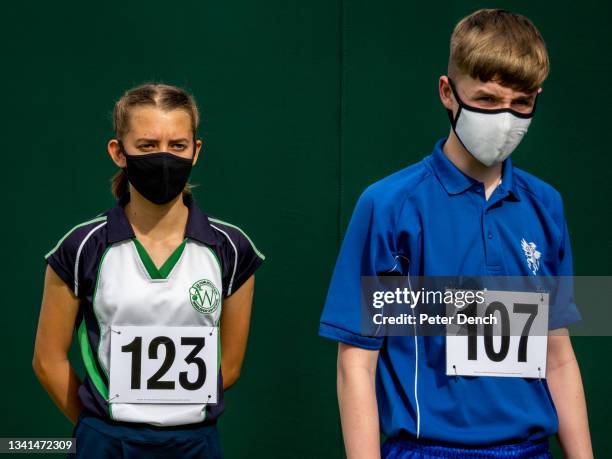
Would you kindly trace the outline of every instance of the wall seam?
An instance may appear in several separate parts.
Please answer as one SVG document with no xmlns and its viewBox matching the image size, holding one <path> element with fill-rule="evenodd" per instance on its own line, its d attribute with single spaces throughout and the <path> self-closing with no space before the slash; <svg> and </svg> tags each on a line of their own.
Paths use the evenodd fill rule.
<svg viewBox="0 0 612 459">
<path fill-rule="evenodd" d="M 344 187 L 343 172 L 343 127 L 345 111 L 344 102 L 344 89 L 345 85 L 344 62 L 345 45 L 344 30 L 344 0 L 338 0 L 339 12 L 339 21 L 338 42 L 339 50 L 338 61 L 339 65 L 338 94 L 338 152 L 337 156 L 338 162 L 338 194 L 337 198 L 338 202 L 337 215 L 337 242 L 339 251 L 342 240 L 343 210 Z"/>
<path fill-rule="evenodd" d="M 344 93 L 345 84 L 344 63 L 345 46 L 344 27 L 344 0 L 338 0 L 339 13 L 338 24 L 338 67 L 339 71 L 338 80 L 338 118 L 337 122 L 338 134 L 338 150 L 337 154 L 338 166 L 338 173 L 337 218 L 337 253 L 339 252 L 342 241 L 344 182 L 343 177 L 343 127 L 345 111 L 344 102 L 345 104 Z M 338 418 L 340 433 L 338 441 L 339 458 L 345 458 L 345 453 L 341 422 Z"/>
</svg>

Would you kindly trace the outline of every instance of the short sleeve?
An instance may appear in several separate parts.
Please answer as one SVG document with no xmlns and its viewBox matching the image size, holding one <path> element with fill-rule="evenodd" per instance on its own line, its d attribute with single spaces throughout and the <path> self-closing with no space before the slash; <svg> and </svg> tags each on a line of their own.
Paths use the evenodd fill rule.
<svg viewBox="0 0 612 459">
<path fill-rule="evenodd" d="M 217 220 L 213 220 L 215 225 L 224 235 L 224 243 L 221 248 L 222 259 L 223 291 L 223 296 L 228 297 L 238 290 L 255 272 L 261 265 L 265 259 L 264 254 L 259 251 L 251 239 L 244 231 L 237 227 Z"/>
<path fill-rule="evenodd" d="M 44 258 L 46 262 L 64 282 L 77 297 L 82 297 L 90 290 L 92 279 L 99 250 L 94 235 L 106 224 L 106 216 L 100 216 L 76 226 L 63 236 L 50 251 L 45 254 Z"/>
<path fill-rule="evenodd" d="M 366 190 L 357 203 L 347 229 L 335 266 L 319 325 L 319 335 L 326 338 L 366 349 L 380 349 L 384 337 L 362 335 L 362 316 L 362 276 L 374 276 L 392 270 L 396 263 L 392 248 L 391 223 L 388 215 L 377 212 L 374 205 L 375 200 Z"/>
<path fill-rule="evenodd" d="M 552 330 L 565 327 L 582 319 L 575 302 L 573 280 L 573 262 L 570 238 L 568 227 L 564 215 L 562 202 L 559 195 L 559 202 L 558 206 L 559 212 L 559 225 L 562 229 L 562 234 L 557 255 L 558 264 L 557 269 L 557 278 L 554 296 L 551 300 L 551 306 L 549 316 L 549 329 Z"/>
<path fill-rule="evenodd" d="M 44 257 L 47 263 L 72 291 L 78 297 L 78 285 L 79 281 L 77 273 L 78 269 L 77 260 L 77 256 L 83 237 L 84 228 L 77 226 L 64 235 L 57 243 Z"/>
<path fill-rule="evenodd" d="M 45 255 L 45 261 L 73 292 L 74 294 L 75 288 L 74 268 L 76 251 L 71 250 L 70 244 L 65 241 L 60 241 L 57 246 Z"/>
</svg>

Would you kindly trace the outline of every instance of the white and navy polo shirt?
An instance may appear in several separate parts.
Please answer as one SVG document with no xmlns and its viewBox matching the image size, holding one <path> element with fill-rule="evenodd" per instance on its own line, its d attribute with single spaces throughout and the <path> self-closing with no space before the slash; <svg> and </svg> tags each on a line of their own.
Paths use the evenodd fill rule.
<svg viewBox="0 0 612 459">
<path fill-rule="evenodd" d="M 145 423 L 162 426 L 189 424 L 214 421 L 222 413 L 224 406 L 220 361 L 218 372 L 218 404 L 151 404 L 109 403 L 110 325 L 161 326 L 218 326 L 221 314 L 222 299 L 237 291 L 261 264 L 265 257 L 242 230 L 231 224 L 209 217 L 201 211 L 190 194 L 185 194 L 183 200 L 189 211 L 184 239 L 159 270 L 136 237 L 124 211 L 124 206 L 129 200 L 129 194 L 117 202 L 112 209 L 71 229 L 45 257 L 46 261 L 80 300 L 80 307 L 75 327 L 86 371 L 85 377 L 79 390 L 79 396 L 85 408 L 100 416 L 120 421 Z M 213 284 L 220 298 L 204 308 L 191 298 L 190 289 L 203 279 Z"/>
</svg>

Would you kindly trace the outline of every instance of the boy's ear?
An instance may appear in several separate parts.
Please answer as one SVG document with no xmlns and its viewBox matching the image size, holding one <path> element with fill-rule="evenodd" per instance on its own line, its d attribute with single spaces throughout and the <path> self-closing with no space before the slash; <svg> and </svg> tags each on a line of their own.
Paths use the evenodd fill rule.
<svg viewBox="0 0 612 459">
<path fill-rule="evenodd" d="M 439 93 L 440 99 L 444 107 L 449 110 L 454 111 L 455 106 L 455 102 L 452 93 L 448 76 L 444 75 L 439 77 Z"/>
</svg>

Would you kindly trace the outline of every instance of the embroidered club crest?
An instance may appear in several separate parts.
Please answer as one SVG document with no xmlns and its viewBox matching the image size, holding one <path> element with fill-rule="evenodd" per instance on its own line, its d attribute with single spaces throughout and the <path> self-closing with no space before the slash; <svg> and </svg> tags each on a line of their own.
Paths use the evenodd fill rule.
<svg viewBox="0 0 612 459">
<path fill-rule="evenodd" d="M 527 261 L 528 267 L 532 272 L 535 275 L 539 269 L 539 260 L 541 256 L 541 252 L 538 251 L 536 244 L 532 242 L 528 242 L 523 238 L 521 241 L 521 245 L 525 255 Z"/>
<path fill-rule="evenodd" d="M 221 300 L 219 291 L 213 283 L 207 279 L 203 279 L 194 283 L 189 290 L 190 301 L 193 307 L 198 311 L 204 314 L 210 314 L 217 310 Z"/>
</svg>

